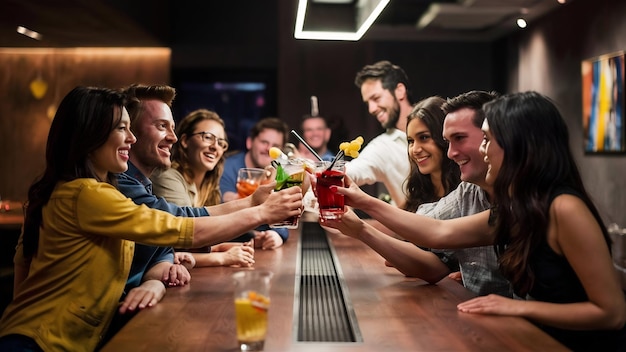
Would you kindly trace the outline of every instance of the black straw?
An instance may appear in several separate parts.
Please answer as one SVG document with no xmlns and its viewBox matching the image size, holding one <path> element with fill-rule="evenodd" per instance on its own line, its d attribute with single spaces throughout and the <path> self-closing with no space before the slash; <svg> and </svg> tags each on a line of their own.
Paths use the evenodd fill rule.
<svg viewBox="0 0 626 352">
<path fill-rule="evenodd" d="M 314 151 L 312 147 L 309 146 L 295 130 L 291 130 L 291 132 L 311 153 L 320 161 L 322 161 L 322 158 Z"/>
<path fill-rule="evenodd" d="M 344 155 L 344 151 L 342 150 L 340 150 L 336 155 L 329 166 L 326 170 L 328 171 L 332 170 L 332 168 L 338 159 L 343 157 Z"/>
</svg>

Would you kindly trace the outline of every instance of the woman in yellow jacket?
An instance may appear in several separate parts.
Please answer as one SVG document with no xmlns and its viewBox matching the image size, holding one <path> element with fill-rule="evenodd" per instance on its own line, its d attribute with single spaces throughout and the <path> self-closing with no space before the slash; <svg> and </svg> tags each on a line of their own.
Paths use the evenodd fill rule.
<svg viewBox="0 0 626 352">
<path fill-rule="evenodd" d="M 31 260 L 28 275 L 20 285 L 18 293 L 5 311 L 0 324 L 0 351 L 93 351 L 106 331 L 116 309 L 128 275 L 133 255 L 135 241 L 158 246 L 196 247 L 218 243 L 235 237 L 252 226 L 275 222 L 300 213 L 302 195 L 298 187 L 270 194 L 262 204 L 225 215 L 196 218 L 179 218 L 158 210 L 136 205 L 115 188 L 115 174 L 127 170 L 128 152 L 136 139 L 129 129 L 130 121 L 124 106 L 125 97 L 118 92 L 101 88 L 76 87 L 62 100 L 50 129 L 46 152 L 46 169 L 43 175 L 29 190 L 22 246 L 18 255 Z M 151 300 L 145 306 L 155 305 L 156 300 Z"/>
</svg>

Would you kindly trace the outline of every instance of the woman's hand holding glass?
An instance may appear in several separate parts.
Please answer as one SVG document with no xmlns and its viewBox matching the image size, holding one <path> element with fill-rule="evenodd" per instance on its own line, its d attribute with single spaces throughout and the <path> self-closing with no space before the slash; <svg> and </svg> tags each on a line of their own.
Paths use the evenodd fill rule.
<svg viewBox="0 0 626 352">
<path fill-rule="evenodd" d="M 332 220 L 325 220 L 320 217 L 320 223 L 323 227 L 328 228 L 334 229 L 338 231 L 347 236 L 357 239 L 359 239 L 359 235 L 363 232 L 363 228 L 368 225 L 361 219 L 350 208 L 349 207 L 340 219 Z"/>
<path fill-rule="evenodd" d="M 346 205 L 359 209 L 365 210 L 372 199 L 376 199 L 363 191 L 357 184 L 353 182 L 349 176 L 345 175 L 344 178 L 344 183 L 345 187 L 332 186 L 331 191 L 344 195 L 344 201 Z"/>
</svg>

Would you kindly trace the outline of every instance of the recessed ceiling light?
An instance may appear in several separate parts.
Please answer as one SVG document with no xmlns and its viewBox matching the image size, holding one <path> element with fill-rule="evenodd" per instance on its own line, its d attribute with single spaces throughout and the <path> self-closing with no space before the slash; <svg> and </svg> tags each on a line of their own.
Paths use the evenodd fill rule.
<svg viewBox="0 0 626 352">
<path fill-rule="evenodd" d="M 391 0 L 373 0 L 358 2 L 361 6 L 357 12 L 357 16 L 365 18 L 359 28 L 354 31 L 330 31 L 308 30 L 303 29 L 306 15 L 308 0 L 299 0 L 296 19 L 295 23 L 294 36 L 297 39 L 332 40 L 358 41 L 365 33 L 373 23 L 390 1 Z M 361 19 L 357 19 L 357 23 Z"/>
</svg>

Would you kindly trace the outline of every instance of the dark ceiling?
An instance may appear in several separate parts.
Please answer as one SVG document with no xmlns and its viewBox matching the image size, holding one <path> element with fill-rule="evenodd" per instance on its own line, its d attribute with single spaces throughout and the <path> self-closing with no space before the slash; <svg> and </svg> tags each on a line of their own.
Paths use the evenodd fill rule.
<svg viewBox="0 0 626 352">
<path fill-rule="evenodd" d="M 241 31 L 239 22 L 233 16 L 259 21 L 249 24 L 251 28 L 277 16 L 278 6 L 284 6 L 286 0 L 227 0 L 223 1 L 157 0 L 149 1 L 107 0 L 40 0 L 36 1 L 16 0 L 0 0 L 0 47 L 22 47 L 135 46 L 171 46 L 176 39 L 178 23 L 189 18 L 193 21 L 202 21 L 200 13 L 207 16 L 207 23 L 194 23 L 199 26 L 209 25 L 228 31 Z M 470 40 L 491 41 L 516 29 L 513 23 L 521 11 L 527 11 L 526 18 L 530 22 L 559 7 L 556 0 L 392 0 L 362 40 Z M 15 32 L 18 24 L 43 33 L 44 38 L 40 43 Z M 426 27 L 418 29 L 416 25 L 425 14 L 430 14 L 431 19 Z M 199 14 L 182 13 L 180 8 L 197 10 Z M 247 18 L 242 8 L 252 12 Z"/>
<path fill-rule="evenodd" d="M 391 0 L 376 22 L 377 25 L 396 26 L 414 26 L 421 15 L 429 8 L 430 4 L 437 2 L 438 3 L 456 3 L 456 0 L 440 0 L 436 1 L 430 0 Z"/>
</svg>

